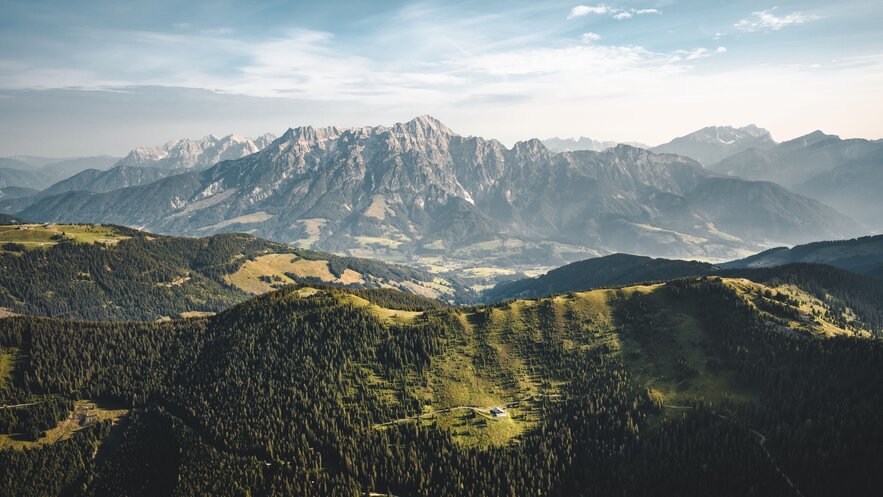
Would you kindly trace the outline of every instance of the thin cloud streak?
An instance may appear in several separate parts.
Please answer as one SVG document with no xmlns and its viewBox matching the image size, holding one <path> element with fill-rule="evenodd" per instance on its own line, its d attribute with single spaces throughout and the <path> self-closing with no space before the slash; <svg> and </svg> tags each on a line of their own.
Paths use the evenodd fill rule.
<svg viewBox="0 0 883 497">
<path fill-rule="evenodd" d="M 820 19 L 819 15 L 807 14 L 797 11 L 787 15 L 781 16 L 777 16 L 775 12 L 778 9 L 774 8 L 765 10 L 753 12 L 752 17 L 740 20 L 733 26 L 742 32 L 769 31 L 777 31 L 787 27 L 808 23 Z"/>
</svg>

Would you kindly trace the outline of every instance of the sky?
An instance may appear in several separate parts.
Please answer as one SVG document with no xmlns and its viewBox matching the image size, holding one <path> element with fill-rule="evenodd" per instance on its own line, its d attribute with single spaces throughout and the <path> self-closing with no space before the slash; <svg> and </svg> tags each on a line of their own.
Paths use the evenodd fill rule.
<svg viewBox="0 0 883 497">
<path fill-rule="evenodd" d="M 101 154 L 122 155 L 134 147 L 160 144 L 172 139 L 210 135 L 283 133 L 288 127 L 388 125 L 428 113 L 461 134 L 497 138 L 509 145 L 530 138 L 589 136 L 596 139 L 661 143 L 705 126 L 758 124 L 782 141 L 819 129 L 845 137 L 883 138 L 883 1 L 612 1 L 603 3 L 564 1 L 521 2 L 273 1 L 166 1 L 0 0 L 0 155 L 68 156 Z"/>
</svg>

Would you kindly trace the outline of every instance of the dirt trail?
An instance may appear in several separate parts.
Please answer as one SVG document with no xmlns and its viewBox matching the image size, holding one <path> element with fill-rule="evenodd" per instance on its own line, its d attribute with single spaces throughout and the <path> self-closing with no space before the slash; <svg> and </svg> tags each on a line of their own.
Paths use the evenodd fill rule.
<svg viewBox="0 0 883 497">
<path fill-rule="evenodd" d="M 734 412 L 726 408 L 722 413 L 712 411 L 717 417 L 731 422 L 743 427 L 757 438 L 758 443 L 772 466 L 776 470 L 786 483 L 794 492 L 798 496 L 803 497 L 803 495 L 797 487 L 776 462 L 772 454 L 765 446 L 767 437 L 755 429 L 745 426 L 737 419 Z M 680 410 L 694 409 L 690 406 L 684 406 L 663 404 L 663 407 Z"/>
<path fill-rule="evenodd" d="M 515 400 L 496 406 L 485 407 L 461 405 L 432 411 L 393 420 L 381 423 L 375 425 L 375 427 L 383 427 L 405 422 L 428 418 L 438 414 L 461 410 L 471 410 L 484 415 L 490 415 L 490 410 L 496 407 L 508 408 L 517 407 L 520 403 L 537 398 L 559 398 L 561 394 L 535 394 L 521 399 Z"/>
<path fill-rule="evenodd" d="M 36 401 L 38 402 L 23 403 L 19 404 L 9 405 L 0 406 L 0 409 L 6 409 L 22 407 L 30 406 L 40 404 L 46 401 Z"/>
</svg>

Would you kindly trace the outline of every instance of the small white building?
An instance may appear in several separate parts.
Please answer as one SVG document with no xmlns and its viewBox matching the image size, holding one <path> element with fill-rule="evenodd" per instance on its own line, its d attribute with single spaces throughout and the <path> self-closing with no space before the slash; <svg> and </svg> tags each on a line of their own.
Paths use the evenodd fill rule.
<svg viewBox="0 0 883 497">
<path fill-rule="evenodd" d="M 490 411 L 490 413 L 494 418 L 507 416 L 507 412 L 501 408 L 499 407 L 493 407 Z"/>
</svg>

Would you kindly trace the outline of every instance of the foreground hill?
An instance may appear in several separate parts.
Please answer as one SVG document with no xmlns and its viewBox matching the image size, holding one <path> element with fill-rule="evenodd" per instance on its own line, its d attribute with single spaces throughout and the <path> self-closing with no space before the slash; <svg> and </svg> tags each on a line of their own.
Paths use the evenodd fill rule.
<svg viewBox="0 0 883 497">
<path fill-rule="evenodd" d="M 790 286 L 771 287 L 740 279 L 702 278 L 477 308 L 399 311 L 394 294 L 300 286 L 266 294 L 210 318 L 162 323 L 95 323 L 24 317 L 0 319 L 0 345 L 12 372 L 3 378 L 5 404 L 19 405 L 4 412 L 2 444 L 31 450 L 0 450 L 0 492 L 4 495 L 385 495 L 434 496 L 491 495 L 718 495 L 875 495 L 883 482 L 876 463 L 883 458 L 883 426 L 878 422 L 883 403 L 883 343 L 866 337 L 859 323 L 838 324 L 827 319 L 825 304 Z"/>
<path fill-rule="evenodd" d="M 314 282 L 362 287 L 381 287 L 396 288 L 429 298 L 453 301 L 469 300 L 471 294 L 455 283 L 413 269 L 371 261 L 301 250 L 241 234 L 228 234 L 198 239 L 160 236 L 120 227 L 85 225 L 0 225 L 0 309 L 17 313 L 87 319 L 130 319 L 147 320 L 220 311 L 253 295 L 296 282 Z"/>
<path fill-rule="evenodd" d="M 23 217 L 39 221 L 109 223 L 140 227 L 156 232 L 200 236 L 219 232 L 246 231 L 268 239 L 363 257 L 431 262 L 431 258 L 466 263 L 483 261 L 506 267 L 518 264 L 556 264 L 614 251 L 649 253 L 677 257 L 730 258 L 774 245 L 854 235 L 856 224 L 827 206 L 771 184 L 716 177 L 691 159 L 621 145 L 603 152 L 552 153 L 537 140 L 517 143 L 511 150 L 497 141 L 458 135 L 430 116 L 422 116 L 404 124 L 348 129 L 303 127 L 290 130 L 260 152 L 235 160 L 224 161 L 207 170 L 173 176 L 148 184 L 101 193 L 71 192 L 43 199 L 21 211 Z M 737 216 L 730 207 L 739 206 Z"/>
<path fill-rule="evenodd" d="M 747 279 L 772 286 L 791 285 L 802 289 L 816 300 L 822 301 L 833 310 L 829 318 L 839 322 L 856 318 L 862 321 L 873 334 L 883 336 L 883 281 L 873 278 L 877 273 L 862 275 L 829 265 L 799 263 L 795 264 L 784 258 L 777 259 L 778 264 L 752 266 L 739 261 L 718 266 L 700 262 L 659 259 L 623 254 L 585 260 L 555 269 L 541 276 L 501 283 L 482 293 L 483 300 L 492 302 L 520 298 L 534 298 L 569 292 L 658 281 L 689 276 L 714 275 Z M 870 246 L 862 244 L 863 259 L 855 256 L 841 259 L 809 260 L 809 262 L 853 262 L 849 268 L 868 267 L 860 264 L 869 257 L 880 256 L 881 250 L 873 252 Z M 866 239 L 844 242 L 830 242 L 829 246 L 843 243 L 854 244 Z M 795 247 L 799 254 L 801 247 Z"/>
</svg>

